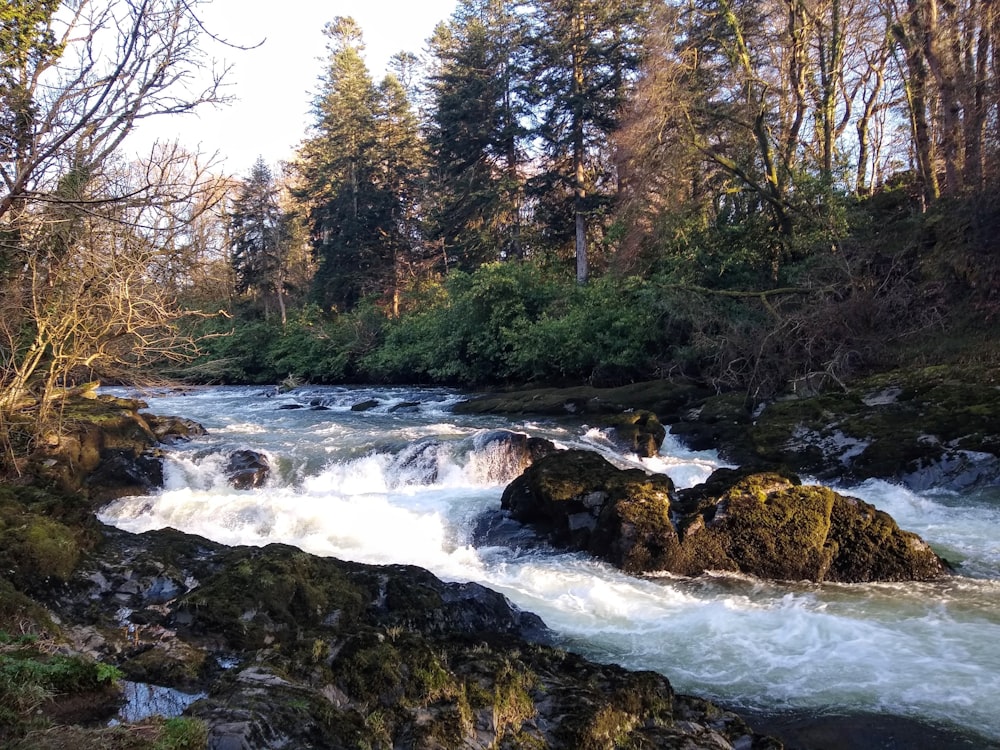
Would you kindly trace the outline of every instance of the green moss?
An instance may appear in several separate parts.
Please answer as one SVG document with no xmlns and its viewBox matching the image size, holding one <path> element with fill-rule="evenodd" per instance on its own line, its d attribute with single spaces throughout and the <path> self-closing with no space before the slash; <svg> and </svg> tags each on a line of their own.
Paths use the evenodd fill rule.
<svg viewBox="0 0 1000 750">
<path fill-rule="evenodd" d="M 402 655 L 394 645 L 372 634 L 354 638 L 342 650 L 332 667 L 338 685 L 351 697 L 371 705 L 392 705 L 405 695 L 404 677 L 405 671 Z"/>
<path fill-rule="evenodd" d="M 183 717 L 167 718 L 163 723 L 163 729 L 161 737 L 155 742 L 154 750 L 194 750 L 206 747 L 208 739 L 208 728 L 201 720 Z"/>
<path fill-rule="evenodd" d="M 179 609 L 191 622 L 191 627 L 197 631 L 223 634 L 235 648 L 260 648 L 275 641 L 294 642 L 300 635 L 325 623 L 342 627 L 356 621 L 368 597 L 349 579 L 337 562 L 315 557 L 284 545 L 271 545 L 262 549 L 238 549 L 228 553 L 223 569 L 181 600 Z"/>
<path fill-rule="evenodd" d="M 0 576 L 0 631 L 30 633 L 34 634 L 45 633 L 55 634 L 58 630 L 57 626 L 52 622 L 46 610 L 26 595 L 16 590 L 11 582 L 4 577 Z"/>
<path fill-rule="evenodd" d="M 78 563 L 81 553 L 77 531 L 50 518 L 26 511 L 21 507 L 9 504 L 0 506 L 0 568 L 17 587 L 24 589 L 43 584 L 48 579 L 67 580 Z"/>
<path fill-rule="evenodd" d="M 889 515 L 858 499 L 838 496 L 831 515 L 831 537 L 837 541 L 841 553 L 835 558 L 830 574 L 830 580 L 857 582 L 932 579 L 940 576 L 944 571 L 942 563 L 929 547 L 914 534 L 901 530 Z"/>
<path fill-rule="evenodd" d="M 534 703 L 530 691 L 537 686 L 537 677 L 519 661 L 504 659 L 497 670 L 494 678 L 492 707 L 493 711 L 493 723 L 496 734 L 500 737 L 509 732 L 516 737 L 521 733 L 524 724 L 536 715 Z"/>
<path fill-rule="evenodd" d="M 97 702 L 106 705 L 108 694 L 117 693 L 116 683 L 122 673 L 111 665 L 80 656 L 66 656 L 48 653 L 46 645 L 33 638 L 21 636 L 13 637 L 0 632 L 0 742 L 12 739 L 28 731 L 44 717 L 44 711 L 55 698 L 64 699 L 85 694 L 97 694 L 102 696 Z"/>
</svg>

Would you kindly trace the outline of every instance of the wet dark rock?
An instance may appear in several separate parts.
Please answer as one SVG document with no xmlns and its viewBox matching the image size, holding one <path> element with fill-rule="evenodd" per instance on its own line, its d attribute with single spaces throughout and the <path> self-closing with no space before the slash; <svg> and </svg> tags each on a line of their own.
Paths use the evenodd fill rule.
<svg viewBox="0 0 1000 750">
<path fill-rule="evenodd" d="M 233 452 L 229 457 L 225 469 L 225 474 L 230 485 L 239 490 L 251 489 L 263 486 L 270 474 L 270 463 L 265 455 L 256 451 L 246 449 Z"/>
<path fill-rule="evenodd" d="M 140 412 L 147 404 L 138 400 L 99 395 L 68 400 L 63 404 L 63 425 L 59 432 L 50 433 L 37 449 L 31 460 L 33 470 L 39 477 L 69 492 L 84 490 L 96 500 L 103 501 L 128 494 L 143 494 L 162 485 L 163 479 L 160 444 L 186 440 L 191 436 L 205 434 L 204 428 L 193 421 L 174 417 L 158 417 Z"/>
<path fill-rule="evenodd" d="M 494 546 L 499 547 L 505 547 L 516 550 L 529 550 L 541 547 L 546 544 L 544 537 L 532 527 L 513 519 L 508 511 L 498 510 L 485 511 L 476 520 L 472 534 L 472 544 L 478 548 Z"/>
<path fill-rule="evenodd" d="M 304 409 L 305 407 L 304 405 L 295 403 L 291 403 L 289 404 L 280 404 L 277 408 L 277 410 L 295 410 Z"/>
<path fill-rule="evenodd" d="M 109 449 L 101 452 L 101 462 L 95 470 L 88 475 L 84 482 L 84 487 L 93 488 L 102 499 L 110 499 L 127 495 L 137 495 L 146 494 L 163 486 L 164 477 L 162 456 L 147 451 L 138 455 L 133 450 L 121 449 Z"/>
<path fill-rule="evenodd" d="M 772 579 L 853 582 L 933 579 L 946 573 L 946 565 L 917 535 L 900 530 L 891 517 L 858 499 L 840 495 L 823 486 L 803 486 L 794 475 L 723 469 L 713 473 L 706 483 L 675 494 L 669 478 L 632 469 L 620 470 L 595 453 L 569 450 L 538 461 L 504 491 L 502 506 L 516 520 L 531 525 L 555 545 L 586 551 L 631 573 L 665 571 L 691 576 L 711 570 L 726 570 Z"/>
<path fill-rule="evenodd" d="M 404 401 L 391 406 L 388 410 L 389 413 L 395 413 L 400 412 L 407 413 L 411 413 L 419 411 L 421 405 L 420 402 L 410 401 Z"/>
<path fill-rule="evenodd" d="M 375 399 L 370 399 L 362 401 L 356 403 L 351 406 L 351 411 L 356 412 L 363 412 L 371 410 L 379 406 L 380 402 Z"/>
<path fill-rule="evenodd" d="M 610 428 L 612 441 L 621 449 L 627 452 L 634 453 L 640 457 L 650 457 L 658 454 L 666 435 L 666 431 L 655 414 L 645 410 L 632 411 L 604 417 L 599 423 Z"/>
<path fill-rule="evenodd" d="M 169 445 L 182 442 L 188 442 L 192 437 L 203 436 L 208 433 L 203 426 L 193 420 L 174 416 L 159 416 L 143 412 L 143 417 L 147 422 L 159 442 Z"/>
</svg>

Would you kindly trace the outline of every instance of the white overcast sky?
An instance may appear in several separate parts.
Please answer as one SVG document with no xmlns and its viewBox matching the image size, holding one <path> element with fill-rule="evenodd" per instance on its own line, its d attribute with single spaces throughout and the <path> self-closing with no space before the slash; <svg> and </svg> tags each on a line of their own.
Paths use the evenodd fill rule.
<svg viewBox="0 0 1000 750">
<path fill-rule="evenodd" d="M 364 31 L 366 61 L 374 79 L 379 81 L 391 56 L 402 50 L 421 53 L 436 24 L 450 17 L 456 6 L 455 0 L 267 0 L 216 0 L 202 7 L 201 15 L 207 28 L 223 39 L 248 47 L 264 40 L 260 47 L 243 52 L 206 40 L 206 50 L 218 61 L 232 64 L 227 93 L 237 98 L 230 106 L 169 118 L 154 118 L 142 126 L 131 142 L 136 150 L 146 150 L 152 138 L 178 139 L 191 149 L 199 146 L 205 152 L 220 152 L 227 172 L 245 174 L 259 155 L 272 165 L 291 158 L 310 121 L 309 109 L 326 56 L 326 38 L 322 32 L 323 26 L 337 16 L 352 16 Z"/>
</svg>

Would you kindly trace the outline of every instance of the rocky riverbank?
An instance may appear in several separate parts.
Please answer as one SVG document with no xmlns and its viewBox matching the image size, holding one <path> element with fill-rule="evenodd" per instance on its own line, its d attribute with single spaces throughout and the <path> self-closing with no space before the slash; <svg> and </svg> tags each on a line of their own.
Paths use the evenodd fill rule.
<svg viewBox="0 0 1000 750">
<path fill-rule="evenodd" d="M 736 464 L 789 471 L 827 481 L 850 483 L 876 478 L 899 482 L 915 489 L 936 488 L 966 490 L 1000 483 L 1000 373 L 988 368 L 965 368 L 939 366 L 882 373 L 818 393 L 805 383 L 769 403 L 756 404 L 742 392 L 717 393 L 699 383 L 665 380 L 608 389 L 587 388 L 526 390 L 480 396 L 457 407 L 468 413 L 537 414 L 551 416 L 581 415 L 598 426 L 616 427 L 623 414 L 649 413 L 652 417 L 633 417 L 641 424 L 650 424 L 653 437 L 658 424 L 668 425 L 672 433 L 693 449 L 717 449 L 724 458 Z"/>
<path fill-rule="evenodd" d="M 170 530 L 134 535 L 100 525 L 92 512 L 105 498 L 155 485 L 159 441 L 185 439 L 199 430 L 189 422 L 141 415 L 141 402 L 100 397 L 73 406 L 74 427 L 47 441 L 34 462 L 35 482 L 0 486 L 0 632 L 0 710 L 5 715 L 0 740 L 10 748 L 149 748 L 206 746 L 210 748 L 516 747 L 607 748 L 617 747 L 780 748 L 780 742 L 754 732 L 738 715 L 695 697 L 676 694 L 664 676 L 595 664 L 549 645 L 545 623 L 478 584 L 446 584 L 421 569 L 402 566 L 374 567 L 312 556 L 290 547 L 232 548 Z M 148 719 L 140 708 L 125 712 L 137 720 L 114 727 L 102 726 L 121 710 L 123 684 L 169 690 L 183 719 Z"/>
</svg>

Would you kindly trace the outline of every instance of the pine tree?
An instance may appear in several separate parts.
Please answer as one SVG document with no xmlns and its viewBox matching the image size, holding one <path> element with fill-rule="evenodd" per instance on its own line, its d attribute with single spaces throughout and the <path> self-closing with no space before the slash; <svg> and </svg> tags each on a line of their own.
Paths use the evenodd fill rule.
<svg viewBox="0 0 1000 750">
<path fill-rule="evenodd" d="M 520 217 L 524 186 L 528 80 L 525 59 L 526 26 L 524 16 L 518 12 L 519 3 L 509 0 L 463 0 L 450 21 L 439 26 L 430 42 L 435 67 L 430 81 L 432 112 L 428 138 L 432 161 L 433 205 L 431 209 L 432 235 L 469 268 L 487 260 L 523 255 Z"/>
<path fill-rule="evenodd" d="M 376 156 L 381 157 L 376 165 L 376 185 L 382 197 L 383 208 L 379 220 L 379 229 L 387 256 L 391 252 L 392 268 L 391 292 L 393 314 L 399 313 L 399 294 L 408 277 L 419 273 L 422 239 L 420 224 L 422 185 L 424 173 L 424 146 L 419 134 L 418 122 L 405 87 L 394 74 L 388 74 L 379 86 L 376 113 Z"/>
<path fill-rule="evenodd" d="M 270 302 L 272 295 L 276 299 L 283 326 L 287 320 L 283 294 L 284 284 L 285 217 L 279 205 L 278 190 L 271 172 L 262 157 L 255 162 L 247 179 L 243 181 L 229 213 L 231 260 L 235 275 L 235 291 L 241 294 L 249 292 L 259 294 L 263 301 L 266 317 L 270 316 Z"/>
<path fill-rule="evenodd" d="M 325 30 L 331 41 L 328 70 L 314 108 L 316 120 L 312 135 L 301 148 L 297 165 L 300 178 L 297 195 L 307 203 L 314 251 L 319 264 L 315 282 L 316 295 L 321 304 L 344 310 L 353 308 L 364 296 L 379 294 L 395 287 L 398 257 L 414 243 L 412 213 L 415 200 L 410 173 L 416 166 L 416 124 L 406 99 L 405 91 L 393 76 L 379 88 L 374 85 L 361 55 L 364 47 L 359 27 L 351 18 L 336 18 Z"/>
<path fill-rule="evenodd" d="M 645 0 L 535 0 L 531 46 L 536 84 L 533 103 L 539 120 L 536 133 L 544 149 L 546 167 L 533 183 L 534 192 L 540 199 L 543 216 L 554 239 L 574 235 L 578 283 L 586 283 L 589 273 L 587 242 L 591 217 L 600 213 L 618 191 L 617 177 L 609 159 L 608 144 L 639 68 L 647 9 Z"/>
</svg>

